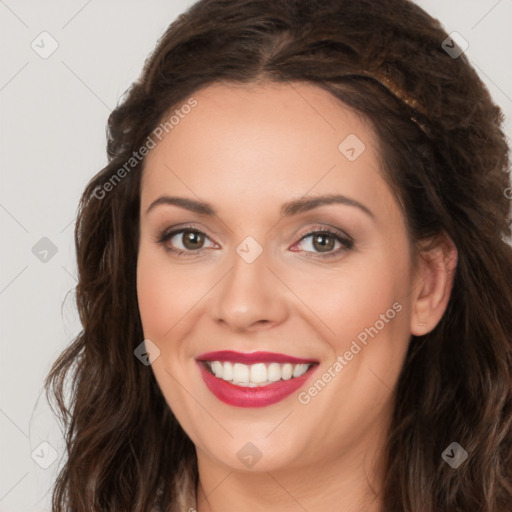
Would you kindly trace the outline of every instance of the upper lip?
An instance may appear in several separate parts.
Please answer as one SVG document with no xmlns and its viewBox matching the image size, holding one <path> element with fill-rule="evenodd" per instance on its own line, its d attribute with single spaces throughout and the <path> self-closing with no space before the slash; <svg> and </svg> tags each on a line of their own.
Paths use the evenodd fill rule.
<svg viewBox="0 0 512 512">
<path fill-rule="evenodd" d="M 271 362 L 301 364 L 307 364 L 316 363 L 319 361 L 312 359 L 306 359 L 279 353 L 259 351 L 247 353 L 228 350 L 221 350 L 204 353 L 197 356 L 196 359 L 200 361 L 211 361 L 230 362 L 248 364 Z"/>
</svg>

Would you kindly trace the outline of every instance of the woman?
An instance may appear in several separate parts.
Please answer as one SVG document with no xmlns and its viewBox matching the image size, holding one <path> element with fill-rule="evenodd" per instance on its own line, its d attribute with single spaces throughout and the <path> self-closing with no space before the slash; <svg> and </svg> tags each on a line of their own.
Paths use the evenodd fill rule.
<svg viewBox="0 0 512 512">
<path fill-rule="evenodd" d="M 194 511 L 297 510 L 492 512 L 512 510 L 511 386 L 512 283 L 508 150 L 501 128 L 502 115 L 469 63 L 436 21 L 407 0 L 281 0 L 202 0 L 179 18 L 164 34 L 138 80 L 109 118 L 108 166 L 93 178 L 83 194 L 76 232 L 79 279 L 76 296 L 84 330 L 56 362 L 47 380 L 68 425 L 68 458 L 54 490 L 53 511 L 184 510 Z M 64 378 L 73 376 L 70 404 L 64 402 Z"/>
</svg>

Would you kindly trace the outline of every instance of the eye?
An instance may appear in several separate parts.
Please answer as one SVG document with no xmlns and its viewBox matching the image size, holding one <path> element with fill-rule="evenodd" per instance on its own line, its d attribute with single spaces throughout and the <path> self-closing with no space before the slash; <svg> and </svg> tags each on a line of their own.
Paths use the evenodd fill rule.
<svg viewBox="0 0 512 512">
<path fill-rule="evenodd" d="M 353 248 L 354 242 L 348 235 L 329 230 L 324 228 L 319 230 L 311 231 L 301 237 L 299 241 L 294 247 L 299 247 L 299 250 L 317 254 L 321 257 L 331 257 Z"/>
<path fill-rule="evenodd" d="M 164 245 L 165 249 L 180 255 L 196 255 L 206 248 L 204 245 L 208 239 L 211 243 L 210 247 L 215 247 L 215 244 L 208 238 L 206 234 L 201 231 L 194 228 L 182 228 L 180 229 L 162 233 L 158 238 L 157 242 Z"/>
<path fill-rule="evenodd" d="M 332 231 L 324 228 L 315 230 L 302 235 L 299 241 L 290 250 L 295 252 L 302 251 L 316 254 L 321 257 L 328 257 L 335 256 L 354 247 L 354 242 L 351 237 L 341 232 Z M 205 233 L 195 228 L 189 227 L 185 227 L 170 231 L 164 232 L 157 238 L 157 242 L 163 245 L 166 251 L 174 253 L 178 255 L 193 256 L 200 254 L 205 249 L 218 247 Z M 209 246 L 204 245 L 209 241 Z"/>
</svg>

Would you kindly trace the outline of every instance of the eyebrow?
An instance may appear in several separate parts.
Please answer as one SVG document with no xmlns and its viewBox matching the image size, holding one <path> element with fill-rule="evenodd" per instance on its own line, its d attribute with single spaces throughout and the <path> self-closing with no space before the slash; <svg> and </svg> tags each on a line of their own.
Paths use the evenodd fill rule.
<svg viewBox="0 0 512 512">
<path fill-rule="evenodd" d="M 368 207 L 357 201 L 343 195 L 336 194 L 332 195 L 325 195 L 307 198 L 305 197 L 284 203 L 281 207 L 281 216 L 288 217 L 316 208 L 323 205 L 336 204 L 340 204 L 355 207 L 359 209 L 373 219 L 375 219 L 375 215 Z M 209 203 L 182 197 L 165 195 L 160 197 L 151 203 L 146 212 L 147 215 L 151 210 L 160 205 L 174 205 L 202 215 L 213 216 L 217 216 L 217 212 Z"/>
</svg>

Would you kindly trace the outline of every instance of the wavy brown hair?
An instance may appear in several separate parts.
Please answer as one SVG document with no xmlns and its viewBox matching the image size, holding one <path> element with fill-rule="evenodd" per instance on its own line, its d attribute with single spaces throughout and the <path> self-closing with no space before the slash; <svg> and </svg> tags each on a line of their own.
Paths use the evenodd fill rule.
<svg viewBox="0 0 512 512">
<path fill-rule="evenodd" d="M 413 338 L 397 385 L 396 404 L 387 443 L 383 501 L 385 512 L 502 512 L 512 510 L 512 263 L 510 202 L 505 191 L 509 186 L 508 149 L 502 129 L 502 114 L 464 55 L 453 59 L 441 46 L 447 35 L 439 23 L 408 0 L 201 0 L 171 24 L 146 62 L 140 78 L 132 85 L 108 119 L 108 165 L 92 178 L 82 195 L 75 233 L 78 267 L 77 304 L 83 330 L 54 364 L 45 384 L 49 397 L 55 399 L 66 430 L 67 455 L 53 492 L 53 512 L 171 511 L 190 506 L 198 478 L 194 446 L 167 405 L 149 366 L 142 365 L 133 352 L 143 339 L 136 289 L 140 180 L 144 165 L 143 159 L 106 195 L 97 193 L 139 149 L 162 119 L 197 91 L 216 82 L 243 84 L 266 82 L 311 83 L 326 90 L 369 121 L 378 137 L 382 169 L 402 208 L 413 244 L 444 232 L 452 239 L 459 253 L 452 294 L 445 314 L 433 332 Z M 455 470 L 441 459 L 442 451 L 454 440 L 469 453 L 469 459 Z"/>
</svg>

